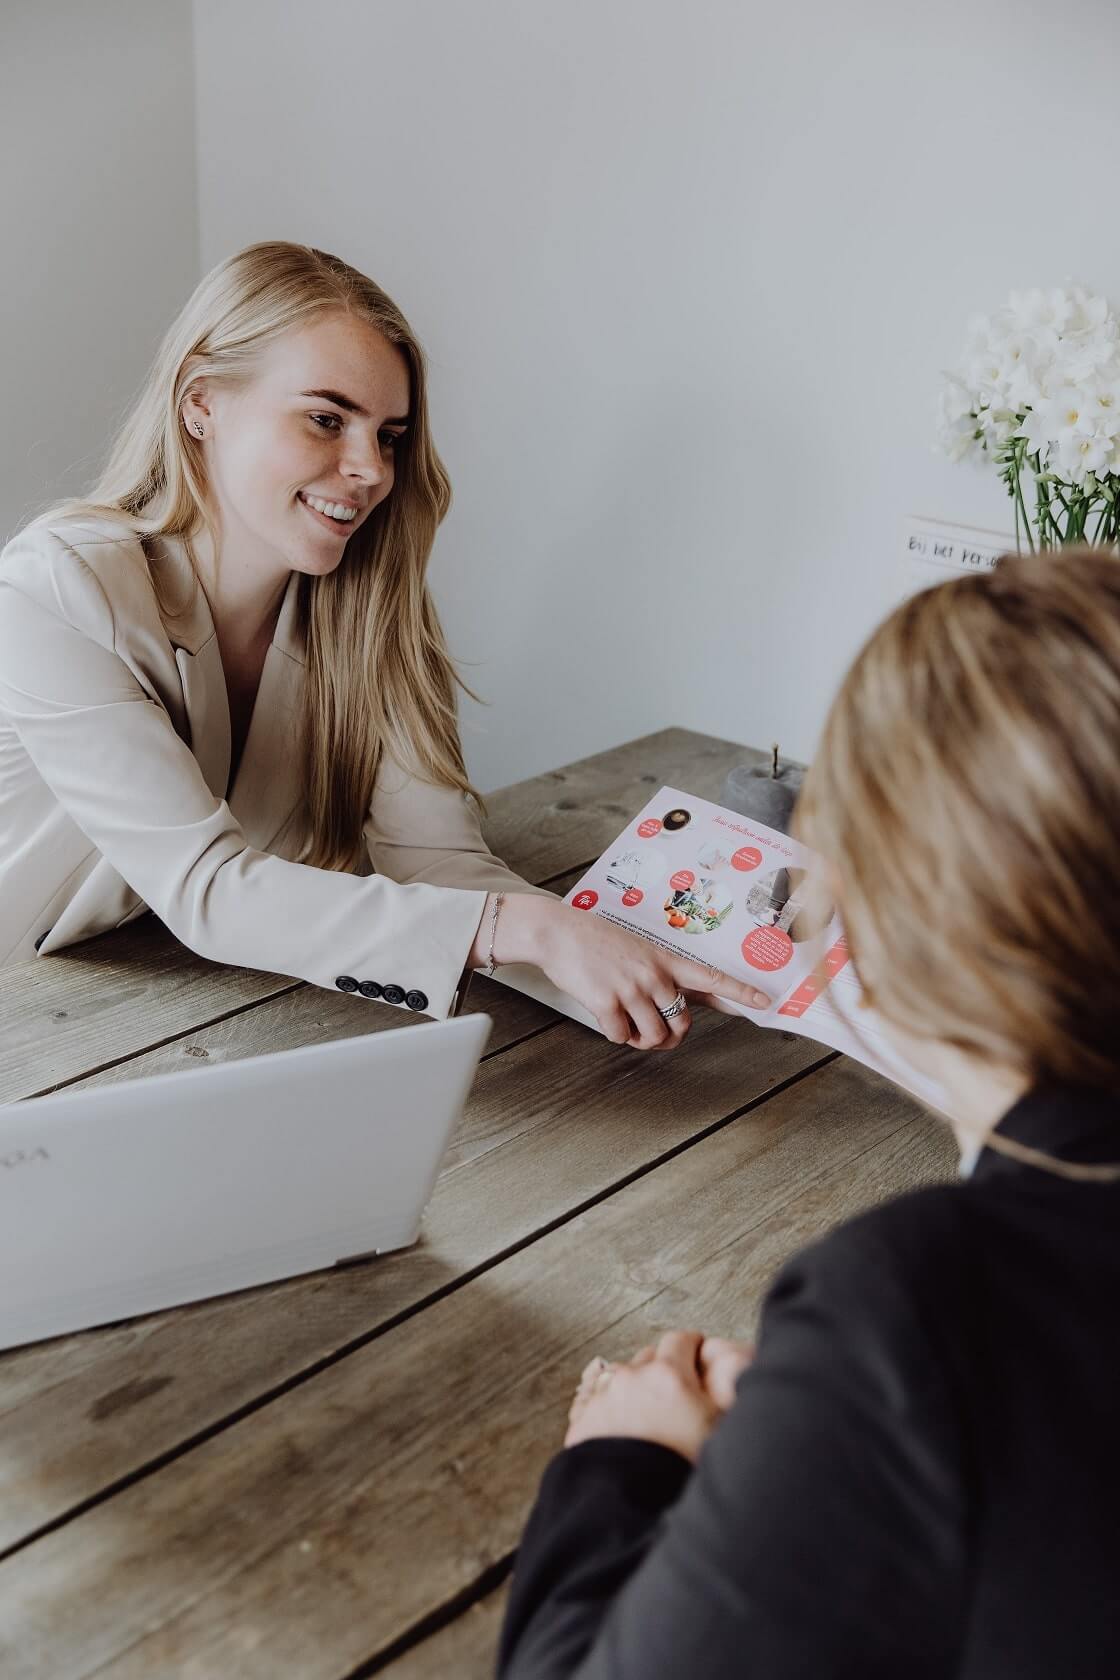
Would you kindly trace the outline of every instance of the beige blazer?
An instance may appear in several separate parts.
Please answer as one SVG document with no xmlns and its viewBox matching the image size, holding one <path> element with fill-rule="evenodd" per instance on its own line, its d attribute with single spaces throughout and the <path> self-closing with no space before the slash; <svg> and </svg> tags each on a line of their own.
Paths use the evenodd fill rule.
<svg viewBox="0 0 1120 1680">
<path fill-rule="evenodd" d="M 226 687 L 213 620 L 183 543 L 175 538 L 142 542 L 124 525 L 75 521 L 24 530 L 0 555 L 0 965 L 53 951 L 125 923 L 150 907 L 186 946 L 214 961 L 285 974 L 444 1018 L 451 1011 L 489 890 L 532 890 L 486 849 L 472 805 L 454 790 L 430 786 L 390 761 L 379 775 L 365 831 L 371 874 L 341 874 L 296 863 L 306 835 L 306 814 L 291 747 L 304 679 L 304 649 L 296 626 L 296 575 L 287 589 L 235 781 L 228 787 L 231 747 Z"/>
</svg>

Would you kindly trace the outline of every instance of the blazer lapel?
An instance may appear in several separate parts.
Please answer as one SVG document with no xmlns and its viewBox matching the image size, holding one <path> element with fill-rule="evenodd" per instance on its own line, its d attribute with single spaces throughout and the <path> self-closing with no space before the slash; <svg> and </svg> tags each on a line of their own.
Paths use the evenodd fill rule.
<svg viewBox="0 0 1120 1680">
<path fill-rule="evenodd" d="M 226 798 L 231 756 L 231 734 L 227 691 L 216 633 L 194 654 L 181 647 L 175 647 L 175 657 L 181 681 L 190 734 L 190 746 L 210 791 L 219 799 Z"/>
<path fill-rule="evenodd" d="M 152 540 L 145 546 L 166 634 L 173 648 L 181 686 L 190 748 L 212 793 L 219 799 L 226 797 L 231 755 L 231 735 L 227 689 L 217 637 L 210 609 L 183 538 L 166 536 Z M 193 540 L 198 548 L 210 540 L 202 531 Z"/>
<path fill-rule="evenodd" d="M 175 649 L 191 749 L 213 794 L 229 801 L 231 811 L 252 846 L 265 851 L 284 827 L 303 797 L 296 743 L 303 694 L 305 649 L 299 622 L 299 574 L 291 574 L 264 666 L 247 738 L 234 783 L 230 788 L 231 732 L 227 687 L 216 632 L 206 598 L 183 539 L 166 537 L 155 540 L 148 554 L 160 601 L 165 604 L 164 627 Z M 191 540 L 200 551 L 210 538 L 201 530 Z"/>
<path fill-rule="evenodd" d="M 303 640 L 298 627 L 298 574 L 293 573 L 287 586 L 272 643 L 266 657 L 245 746 L 230 795 L 230 809 L 250 841 L 258 849 L 267 850 L 303 799 L 298 743 L 305 673 Z"/>
</svg>

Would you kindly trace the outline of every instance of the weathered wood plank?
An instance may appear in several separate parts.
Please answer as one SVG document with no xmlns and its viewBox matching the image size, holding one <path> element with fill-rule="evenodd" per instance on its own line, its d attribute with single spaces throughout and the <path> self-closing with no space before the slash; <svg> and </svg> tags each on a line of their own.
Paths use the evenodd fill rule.
<svg viewBox="0 0 1120 1680">
<path fill-rule="evenodd" d="M 70 1089 L 120 1083 L 151 1075 L 197 1069 L 279 1051 L 425 1025 L 427 1018 L 376 1004 L 356 1009 L 353 997 L 316 988 L 304 987 L 264 1001 L 252 1009 L 182 1036 L 168 1043 L 71 1083 Z M 485 1056 L 498 1054 L 531 1033 L 542 1031 L 563 1019 L 547 1006 L 480 976 L 473 977 L 464 1013 L 487 1013 L 494 1022 Z"/>
<path fill-rule="evenodd" d="M 699 1012 L 689 1039 L 670 1056 L 649 1056 L 618 1047 L 567 1021 L 484 1063 L 448 1155 L 418 1248 L 361 1267 L 329 1272 L 0 1355 L 0 1550 L 317 1364 L 499 1256 L 787 1079 L 827 1054 L 813 1043 L 709 1012 Z"/>
<path fill-rule="evenodd" d="M 422 1024 L 425 1018 L 374 1004 L 356 1007 L 352 996 L 300 985 L 247 1009 L 69 1083 L 71 1089 L 113 1083 L 174 1071 L 188 1072 L 199 1067 L 310 1045 Z M 477 974 L 472 978 L 464 1013 L 488 1013 L 493 1024 L 485 1055 L 487 1059 L 529 1034 L 559 1023 L 562 1017 L 536 1001 Z M 561 897 L 583 872 L 582 867 L 561 876 L 555 887 Z"/>
<path fill-rule="evenodd" d="M 242 1680 L 284 1672 L 331 1680 L 373 1657 L 461 1592 L 512 1550 L 540 1470 L 556 1444 L 576 1373 L 592 1351 L 620 1357 L 668 1324 L 686 1322 L 734 1335 L 751 1331 L 765 1283 L 781 1259 L 830 1224 L 883 1195 L 947 1173 L 953 1157 L 945 1134 L 888 1085 L 840 1060 L 794 1085 L 294 1390 L 8 1560 L 0 1570 L 0 1665 L 8 1680 L 51 1674 L 53 1680 L 146 1680 L 168 1674 Z M 537 1141 L 524 1160 L 520 1194 L 529 1195 L 546 1170 Z"/>
<path fill-rule="evenodd" d="M 145 917 L 135 924 L 45 958 L 0 969 L 0 1101 L 14 1101 L 47 1092 L 97 1067 L 158 1044 L 197 1025 L 249 1007 L 301 984 L 291 979 L 211 964 L 186 949 L 153 917 Z"/>
<path fill-rule="evenodd" d="M 141 922 L 50 957 L 0 969 L 0 1103 L 43 1093 L 123 1058 L 140 1053 L 301 986 L 291 979 L 208 963 L 187 950 L 150 917 Z M 688 778 L 690 788 L 702 795 L 717 793 L 725 771 L 735 762 L 757 756 L 747 748 L 673 728 L 491 794 L 487 832 L 493 848 L 528 879 L 540 882 L 593 860 L 657 784 Z M 350 999 L 356 1022 L 363 1003 Z"/>
<path fill-rule="evenodd" d="M 508 1585 L 503 1585 L 466 1609 L 452 1621 L 395 1660 L 390 1660 L 380 1672 L 390 1680 L 471 1680 L 493 1680 L 495 1657 L 508 1595 Z"/>
<path fill-rule="evenodd" d="M 661 785 L 677 786 L 702 798 L 718 799 L 726 773 L 737 763 L 762 763 L 768 756 L 756 749 L 678 728 L 668 728 L 487 796 L 488 818 L 485 829 L 492 848 L 531 880 L 542 882 L 581 863 L 593 861 Z"/>
</svg>

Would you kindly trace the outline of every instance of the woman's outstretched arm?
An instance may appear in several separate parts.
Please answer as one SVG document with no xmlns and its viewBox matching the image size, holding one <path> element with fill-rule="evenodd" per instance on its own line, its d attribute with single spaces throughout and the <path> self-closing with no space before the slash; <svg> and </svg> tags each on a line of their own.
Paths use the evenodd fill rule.
<svg viewBox="0 0 1120 1680">
<path fill-rule="evenodd" d="M 0 704 L 37 771 L 88 842 L 185 945 L 211 960 L 300 977 L 316 985 L 358 992 L 363 984 L 390 988 L 389 1002 L 437 1016 L 448 1014 L 486 904 L 486 891 L 364 877 L 307 867 L 252 848 L 225 801 L 215 796 L 166 712 L 117 651 L 117 625 L 101 582 L 79 553 L 49 532 L 35 531 L 7 551 L 0 579 Z M 42 908 L 28 903 L 28 918 Z"/>
</svg>

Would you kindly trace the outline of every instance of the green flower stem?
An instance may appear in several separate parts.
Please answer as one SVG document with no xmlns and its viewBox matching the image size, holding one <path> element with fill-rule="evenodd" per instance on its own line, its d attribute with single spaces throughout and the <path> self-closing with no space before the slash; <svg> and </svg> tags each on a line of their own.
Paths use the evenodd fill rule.
<svg viewBox="0 0 1120 1680">
<path fill-rule="evenodd" d="M 1016 540 L 1019 547 L 1019 519 L 1021 515 L 1026 534 L 1029 549 L 1030 553 L 1035 553 L 1035 544 L 1023 495 L 1021 481 L 1021 457 L 1017 450 L 1014 474 L 1014 489 L 1016 500 Z"/>
<path fill-rule="evenodd" d="M 1109 473 L 1102 480 L 1089 473 L 1084 484 L 1077 485 L 1059 480 L 1053 471 L 1045 469 L 1040 451 L 1027 454 L 1027 439 L 1012 436 L 992 458 L 1013 504 L 1016 548 L 1022 553 L 1025 539 L 1028 552 L 1046 551 L 1085 541 L 1120 546 L 1120 473 Z M 1029 511 L 1022 480 L 1027 469 L 1034 478 L 1034 508 Z M 1086 531 L 1092 525 L 1092 537 L 1087 539 Z"/>
<path fill-rule="evenodd" d="M 1015 500 L 1011 477 L 1008 473 L 1005 478 L 1009 494 L 1012 498 L 1015 523 L 1015 544 L 1017 552 L 1022 553 L 1022 541 L 1019 508 L 1018 504 Z"/>
<path fill-rule="evenodd" d="M 1044 469 L 1039 451 L 1029 458 L 1036 483 L 1040 535 L 1046 529 L 1046 546 L 1057 547 L 1063 544 L 1063 532 L 1054 512 L 1053 499 L 1056 495 L 1068 516 L 1068 508 L 1056 482 Z"/>
<path fill-rule="evenodd" d="M 1036 517 L 1040 546 L 1045 547 L 1053 547 L 1060 543 L 1060 535 L 1046 491 L 1046 487 L 1036 470 Z"/>
</svg>

